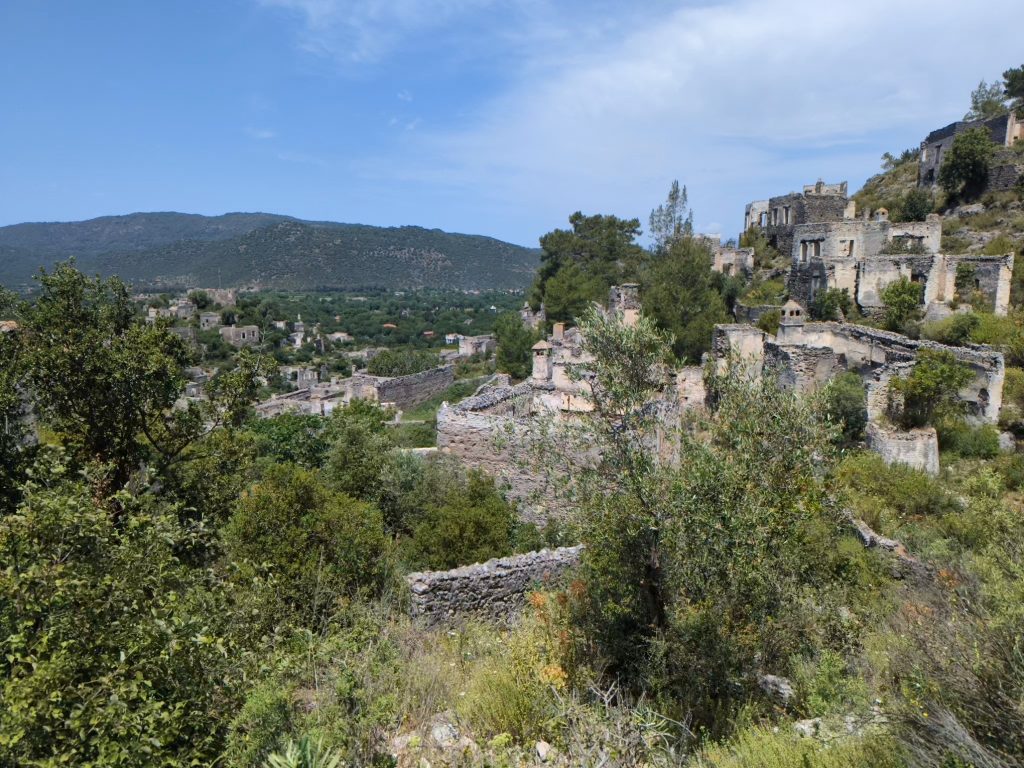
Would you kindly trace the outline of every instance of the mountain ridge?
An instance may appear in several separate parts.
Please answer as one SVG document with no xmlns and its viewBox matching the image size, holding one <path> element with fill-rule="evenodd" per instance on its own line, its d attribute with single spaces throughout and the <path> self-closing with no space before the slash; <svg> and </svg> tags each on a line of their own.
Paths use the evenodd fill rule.
<svg viewBox="0 0 1024 768">
<path fill-rule="evenodd" d="M 477 288 L 522 288 L 528 286 L 539 258 L 538 251 L 485 236 L 448 232 L 416 226 L 382 227 L 326 221 L 309 221 L 279 214 L 235 212 L 214 216 L 168 212 L 140 212 L 72 222 L 28 222 L 0 227 L 0 282 L 9 287 L 26 288 L 39 267 L 51 267 L 55 262 L 75 256 L 81 269 L 117 276 L 142 287 L 185 287 L 195 285 L 254 286 L 291 289 L 363 287 L 371 285 L 399 288 L 438 287 Z"/>
</svg>

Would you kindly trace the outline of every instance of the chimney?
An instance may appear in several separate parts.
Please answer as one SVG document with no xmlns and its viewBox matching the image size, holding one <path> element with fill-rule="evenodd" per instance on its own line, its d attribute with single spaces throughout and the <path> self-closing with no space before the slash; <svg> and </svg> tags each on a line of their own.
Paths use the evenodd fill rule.
<svg viewBox="0 0 1024 768">
<path fill-rule="evenodd" d="M 552 336 L 555 341 L 560 341 L 563 339 L 565 327 L 565 322 L 557 322 L 553 324 L 553 332 Z"/>
</svg>

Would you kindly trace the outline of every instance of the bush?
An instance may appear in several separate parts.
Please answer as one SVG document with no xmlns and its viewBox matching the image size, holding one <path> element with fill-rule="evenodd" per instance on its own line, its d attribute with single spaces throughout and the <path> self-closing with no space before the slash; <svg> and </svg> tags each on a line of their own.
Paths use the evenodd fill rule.
<svg viewBox="0 0 1024 768">
<path fill-rule="evenodd" d="M 764 313 L 758 318 L 757 327 L 761 330 L 769 334 L 773 335 L 777 334 L 781 321 L 781 310 L 775 309 Z"/>
<path fill-rule="evenodd" d="M 934 423 L 938 417 L 956 414 L 962 410 L 962 404 L 959 400 L 959 390 L 972 380 L 972 372 L 966 365 L 959 363 L 951 352 L 925 349 L 918 354 L 916 363 L 909 376 L 894 378 L 891 382 L 892 414 L 901 425 L 907 428 L 919 427 Z"/>
<path fill-rule="evenodd" d="M 415 570 L 441 570 L 485 561 L 491 558 L 513 554 L 514 541 L 519 523 L 514 508 L 496 491 L 493 480 L 474 470 L 463 483 L 457 484 L 430 505 L 403 548 L 408 565 Z"/>
<path fill-rule="evenodd" d="M 847 289 L 841 289 L 830 288 L 816 296 L 810 307 L 810 312 L 812 319 L 829 321 L 838 320 L 841 316 L 845 319 L 851 311 L 852 301 Z"/>
<path fill-rule="evenodd" d="M 718 744 L 706 744 L 698 755 L 690 764 L 693 768 L 905 768 L 907 764 L 900 746 L 892 737 L 879 733 L 848 737 L 826 745 L 801 737 L 784 725 L 780 728 L 760 726 L 745 729 L 728 741 Z"/>
<path fill-rule="evenodd" d="M 813 660 L 798 660 L 793 666 L 793 680 L 797 696 L 797 707 L 804 717 L 820 717 L 839 712 L 845 713 L 858 708 L 866 708 L 868 701 L 868 689 L 864 680 L 852 673 L 845 659 L 833 650 L 825 649 Z"/>
<path fill-rule="evenodd" d="M 953 346 L 961 346 L 973 341 L 972 335 L 976 332 L 981 323 L 979 316 L 972 313 L 958 313 L 952 316 L 936 322 L 924 324 L 921 329 L 922 337 Z"/>
<path fill-rule="evenodd" d="M 276 591 L 284 608 L 295 613 L 305 622 L 316 624 L 330 617 L 340 599 L 377 594 L 382 590 L 390 574 L 390 545 L 379 509 L 340 493 L 327 490 L 312 473 L 293 465 L 276 465 L 239 499 L 234 513 L 224 531 L 224 543 L 230 558 L 256 566 L 267 565 L 277 580 Z"/>
<path fill-rule="evenodd" d="M 830 422 L 839 426 L 842 431 L 843 440 L 849 444 L 862 439 L 867 423 L 866 400 L 866 390 L 860 377 L 856 373 L 846 372 L 836 377 L 828 383 L 822 394 L 823 413 Z"/>
<path fill-rule="evenodd" d="M 17 511 L 0 518 L 0 623 L 4 646 L 0 658 L 0 764 L 5 766 L 52 765 L 180 766 L 217 764 L 228 719 L 237 705 L 244 684 L 245 616 L 215 573 L 183 565 L 174 553 L 187 537 L 174 511 L 150 496 L 117 495 L 118 514 L 95 498 L 94 489 L 67 471 L 60 456 L 46 455 L 32 469 L 32 480 Z"/>
<path fill-rule="evenodd" d="M 940 448 L 941 450 L 956 454 L 964 458 L 973 458 L 992 459 L 1000 453 L 998 429 L 991 425 L 984 425 L 976 427 L 969 426 L 963 419 L 954 416 L 941 419 L 936 425 Z"/>
<path fill-rule="evenodd" d="M 930 192 L 925 189 L 916 187 L 907 192 L 898 207 L 898 221 L 925 221 L 927 215 L 933 211 L 934 201 Z"/>
<path fill-rule="evenodd" d="M 881 298 L 886 307 L 885 324 L 888 329 L 894 331 L 901 331 L 907 323 L 911 319 L 918 313 L 922 301 L 923 291 L 923 285 L 912 282 L 902 275 L 898 280 L 889 283 L 882 291 Z"/>
<path fill-rule="evenodd" d="M 956 501 L 939 482 L 922 472 L 900 464 L 886 465 L 883 459 L 872 451 L 846 456 L 836 469 L 836 482 L 856 515 L 873 527 L 892 535 L 900 525 L 910 520 L 944 515 L 959 508 Z"/>
<path fill-rule="evenodd" d="M 946 154 L 939 171 L 938 182 L 951 198 L 973 199 L 982 192 L 988 180 L 989 164 L 994 152 L 994 145 L 986 128 L 974 128 L 957 135 Z"/>
<path fill-rule="evenodd" d="M 428 350 L 386 349 L 377 353 L 367 364 L 367 373 L 374 376 L 393 377 L 415 374 L 439 366 L 439 358 L 437 353 Z"/>
</svg>

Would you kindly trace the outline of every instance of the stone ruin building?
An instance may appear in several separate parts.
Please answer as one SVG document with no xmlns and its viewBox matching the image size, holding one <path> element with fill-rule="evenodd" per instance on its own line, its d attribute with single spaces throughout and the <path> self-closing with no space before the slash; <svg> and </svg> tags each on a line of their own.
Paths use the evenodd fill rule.
<svg viewBox="0 0 1024 768">
<path fill-rule="evenodd" d="M 808 322 L 804 308 L 791 299 L 784 305 L 778 333 L 774 336 L 747 324 L 719 325 L 714 330 L 712 356 L 721 370 L 734 360 L 741 360 L 755 377 L 770 372 L 785 386 L 806 394 L 815 392 L 840 373 L 851 371 L 861 376 L 867 393 L 868 445 L 890 462 L 897 461 L 933 473 L 938 472 L 938 447 L 934 430 L 929 428 L 908 433 L 885 425 L 892 378 L 906 376 L 913 369 L 918 354 L 925 349 L 949 352 L 972 371 L 973 378 L 958 394 L 966 406 L 968 419 L 975 424 L 996 424 L 1001 406 L 1005 371 L 1003 354 L 983 344 L 953 347 L 864 326 L 837 322 Z"/>
<path fill-rule="evenodd" d="M 746 207 L 744 221 L 744 232 L 758 227 L 764 232 L 770 245 L 782 254 L 792 252 L 794 233 L 796 226 L 812 222 L 829 222 L 855 218 L 855 202 L 847 197 L 847 181 L 836 184 L 826 184 L 820 180 L 814 184 L 805 186 L 802 193 L 792 193 L 750 203 Z"/>
<path fill-rule="evenodd" d="M 762 229 L 773 246 L 791 258 L 786 287 L 790 296 L 808 307 L 820 293 L 829 289 L 846 290 L 862 312 L 876 315 L 885 309 L 881 296 L 886 286 L 902 277 L 923 285 L 923 305 L 944 304 L 955 300 L 965 303 L 979 300 L 995 314 L 1007 313 L 1014 255 L 946 254 L 941 253 L 942 221 L 938 215 L 930 214 L 924 222 L 891 222 L 885 209 L 856 216 L 856 202 L 847 198 L 847 183 L 827 184 L 820 182 L 795 193 L 747 205 L 744 226 Z M 957 289 L 958 277 L 968 282 L 963 291 Z"/>
<path fill-rule="evenodd" d="M 454 366 L 442 365 L 425 371 L 403 376 L 385 377 L 356 373 L 349 377 L 316 382 L 317 369 L 294 369 L 303 373 L 297 381 L 298 388 L 294 391 L 274 396 L 256 405 L 255 410 L 260 417 L 271 417 L 287 412 L 328 416 L 337 408 L 345 406 L 355 399 L 361 399 L 399 410 L 409 409 L 445 391 L 454 383 Z"/>
<path fill-rule="evenodd" d="M 989 133 L 991 140 L 999 147 L 1011 147 L 1016 141 L 1024 139 L 1024 122 L 1012 110 L 1007 114 L 986 120 L 958 121 L 931 132 L 921 143 L 919 160 L 918 183 L 919 187 L 933 188 L 938 185 L 938 177 L 942 162 L 957 135 L 975 128 L 985 128 Z M 1018 183 L 1024 170 L 1022 164 L 1006 153 L 999 153 L 990 175 L 987 191 L 1010 188 Z"/>
</svg>

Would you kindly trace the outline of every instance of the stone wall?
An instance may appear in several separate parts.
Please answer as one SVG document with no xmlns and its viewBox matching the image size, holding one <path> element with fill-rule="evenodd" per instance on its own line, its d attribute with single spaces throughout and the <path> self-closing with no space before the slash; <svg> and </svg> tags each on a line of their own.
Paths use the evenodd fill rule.
<svg viewBox="0 0 1024 768">
<path fill-rule="evenodd" d="M 869 448 L 879 454 L 888 465 L 901 464 L 936 476 L 939 471 L 939 451 L 936 431 L 931 427 L 906 431 L 900 430 L 874 422 L 867 425 L 866 440 Z"/>
<path fill-rule="evenodd" d="M 744 323 L 755 325 L 760 321 L 761 317 L 772 312 L 777 312 L 781 313 L 782 304 L 745 305 L 736 301 L 733 312 L 737 323 Z"/>
<path fill-rule="evenodd" d="M 914 340 L 899 334 L 859 325 L 820 321 L 793 328 L 787 343 L 782 344 L 758 329 L 745 325 L 719 325 L 715 327 L 711 349 L 721 368 L 730 354 L 753 362 L 755 374 L 768 362 L 793 366 L 792 372 L 780 371 L 783 381 L 804 389 L 812 389 L 826 382 L 830 371 L 845 369 L 858 373 L 869 387 L 881 377 L 910 370 L 919 352 L 924 349 L 949 352 L 972 371 L 973 378 L 958 394 L 968 407 L 968 418 L 977 423 L 996 423 L 1001 408 L 1005 366 L 1002 353 L 984 345 L 948 346 L 925 340 Z M 810 352 L 814 349 L 828 350 L 824 352 Z M 833 355 L 835 368 L 829 363 Z"/>
<path fill-rule="evenodd" d="M 546 549 L 515 556 L 490 560 L 484 563 L 466 566 L 447 571 L 420 572 L 409 574 L 406 578 L 412 594 L 411 615 L 429 625 L 451 622 L 460 618 L 471 617 L 507 622 L 523 607 L 527 594 L 538 587 L 555 583 L 579 562 L 583 546 L 576 546 L 550 550 Z"/>
<path fill-rule="evenodd" d="M 450 364 L 409 375 L 390 378 L 378 378 L 376 384 L 377 398 L 380 403 L 392 403 L 399 409 L 409 408 L 427 400 L 445 391 L 454 383 L 454 368 Z"/>
<path fill-rule="evenodd" d="M 467 466 L 480 470 L 495 478 L 498 484 L 519 507 L 521 517 L 528 522 L 544 525 L 555 507 L 555 481 L 539 464 L 541 460 L 538 431 L 544 426 L 538 421 L 531 424 L 530 418 L 534 388 L 524 383 L 513 387 L 493 387 L 454 406 L 442 405 L 437 416 L 437 446 L 440 451 L 454 456 Z"/>
</svg>

